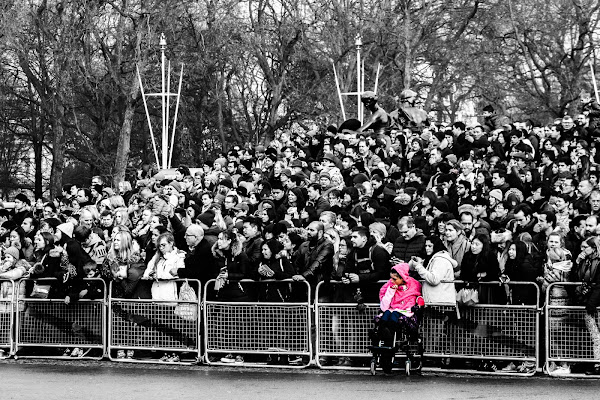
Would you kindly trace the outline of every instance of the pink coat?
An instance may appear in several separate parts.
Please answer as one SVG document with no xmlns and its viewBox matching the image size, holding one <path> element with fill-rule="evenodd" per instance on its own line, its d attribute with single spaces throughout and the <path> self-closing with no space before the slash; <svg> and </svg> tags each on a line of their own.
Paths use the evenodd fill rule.
<svg viewBox="0 0 600 400">
<path fill-rule="evenodd" d="M 388 310 L 392 311 L 397 310 L 410 310 L 416 303 L 417 296 L 421 296 L 421 283 L 409 276 L 409 265 L 406 263 L 400 263 L 393 267 L 404 280 L 406 287 L 406 291 L 399 288 L 394 290 L 391 286 L 395 284 L 391 279 L 381 287 L 379 295 L 380 299 L 380 307 L 383 312 Z"/>
</svg>

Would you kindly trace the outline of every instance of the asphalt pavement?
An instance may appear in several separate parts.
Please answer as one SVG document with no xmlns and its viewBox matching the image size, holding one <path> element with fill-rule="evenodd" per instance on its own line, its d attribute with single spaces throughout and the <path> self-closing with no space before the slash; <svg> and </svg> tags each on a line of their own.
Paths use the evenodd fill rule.
<svg viewBox="0 0 600 400">
<path fill-rule="evenodd" d="M 415 400 L 470 399 L 600 399 L 600 381 L 580 379 L 558 379 L 538 376 L 529 378 L 473 376 L 425 373 L 421 376 L 385 375 L 370 376 L 368 372 L 357 372 L 309 370 L 281 370 L 198 366 L 138 365 L 103 362 L 70 362 L 19 360 L 0 363 L 0 399 L 41 399 L 46 400 L 107 399 L 146 400 L 195 399 L 264 399 L 328 399 L 343 400 L 358 399 L 381 400 L 390 398 Z"/>
</svg>

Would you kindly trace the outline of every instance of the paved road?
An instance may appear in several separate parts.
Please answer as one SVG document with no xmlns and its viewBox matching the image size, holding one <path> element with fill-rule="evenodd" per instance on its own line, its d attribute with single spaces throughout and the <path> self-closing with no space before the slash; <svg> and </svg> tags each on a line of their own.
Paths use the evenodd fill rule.
<svg viewBox="0 0 600 400">
<path fill-rule="evenodd" d="M 146 400 L 197 399 L 258 399 L 262 400 L 277 399 L 331 399 L 340 400 L 363 399 L 375 400 L 386 399 L 395 391 L 394 398 L 411 400 L 474 399 L 600 399 L 600 381 L 595 380 L 553 379 L 541 377 L 530 378 L 474 377 L 429 374 L 407 377 L 399 375 L 373 377 L 363 372 L 262 370 L 208 367 L 186 367 L 125 365 L 112 363 L 78 362 L 57 363 L 53 362 L 11 361 L 0 364 L 0 399 L 41 399 L 45 400 L 86 399 L 141 399 Z"/>
</svg>

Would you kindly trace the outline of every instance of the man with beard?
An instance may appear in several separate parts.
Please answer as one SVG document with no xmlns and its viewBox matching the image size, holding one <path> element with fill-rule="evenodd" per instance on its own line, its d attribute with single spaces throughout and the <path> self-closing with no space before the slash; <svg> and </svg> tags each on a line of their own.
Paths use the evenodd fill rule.
<svg viewBox="0 0 600 400">
<path fill-rule="evenodd" d="M 298 250 L 295 262 L 295 268 L 298 273 L 291 278 L 295 281 L 308 281 L 311 287 L 311 293 L 313 297 L 314 295 L 317 283 L 321 281 L 324 276 L 330 276 L 333 268 L 333 261 L 334 251 L 333 244 L 324 238 L 324 225 L 320 222 L 314 221 L 309 224 L 307 228 L 308 240 L 301 244 Z"/>
</svg>

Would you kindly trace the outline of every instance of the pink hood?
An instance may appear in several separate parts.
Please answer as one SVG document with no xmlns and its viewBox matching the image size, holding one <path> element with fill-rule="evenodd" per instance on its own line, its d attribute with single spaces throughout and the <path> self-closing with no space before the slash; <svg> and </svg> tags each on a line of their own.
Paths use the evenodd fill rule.
<svg viewBox="0 0 600 400">
<path fill-rule="evenodd" d="M 382 311 L 393 310 L 410 310 L 416 303 L 416 298 L 421 295 L 421 284 L 413 278 L 409 276 L 409 265 L 406 263 L 401 263 L 394 266 L 393 269 L 402 277 L 405 282 L 406 290 L 399 289 L 395 290 L 391 286 L 395 284 L 391 279 L 381 287 L 379 296 L 381 301 L 380 307 Z M 395 292 L 391 296 L 392 292 L 388 293 L 388 289 Z"/>
</svg>

